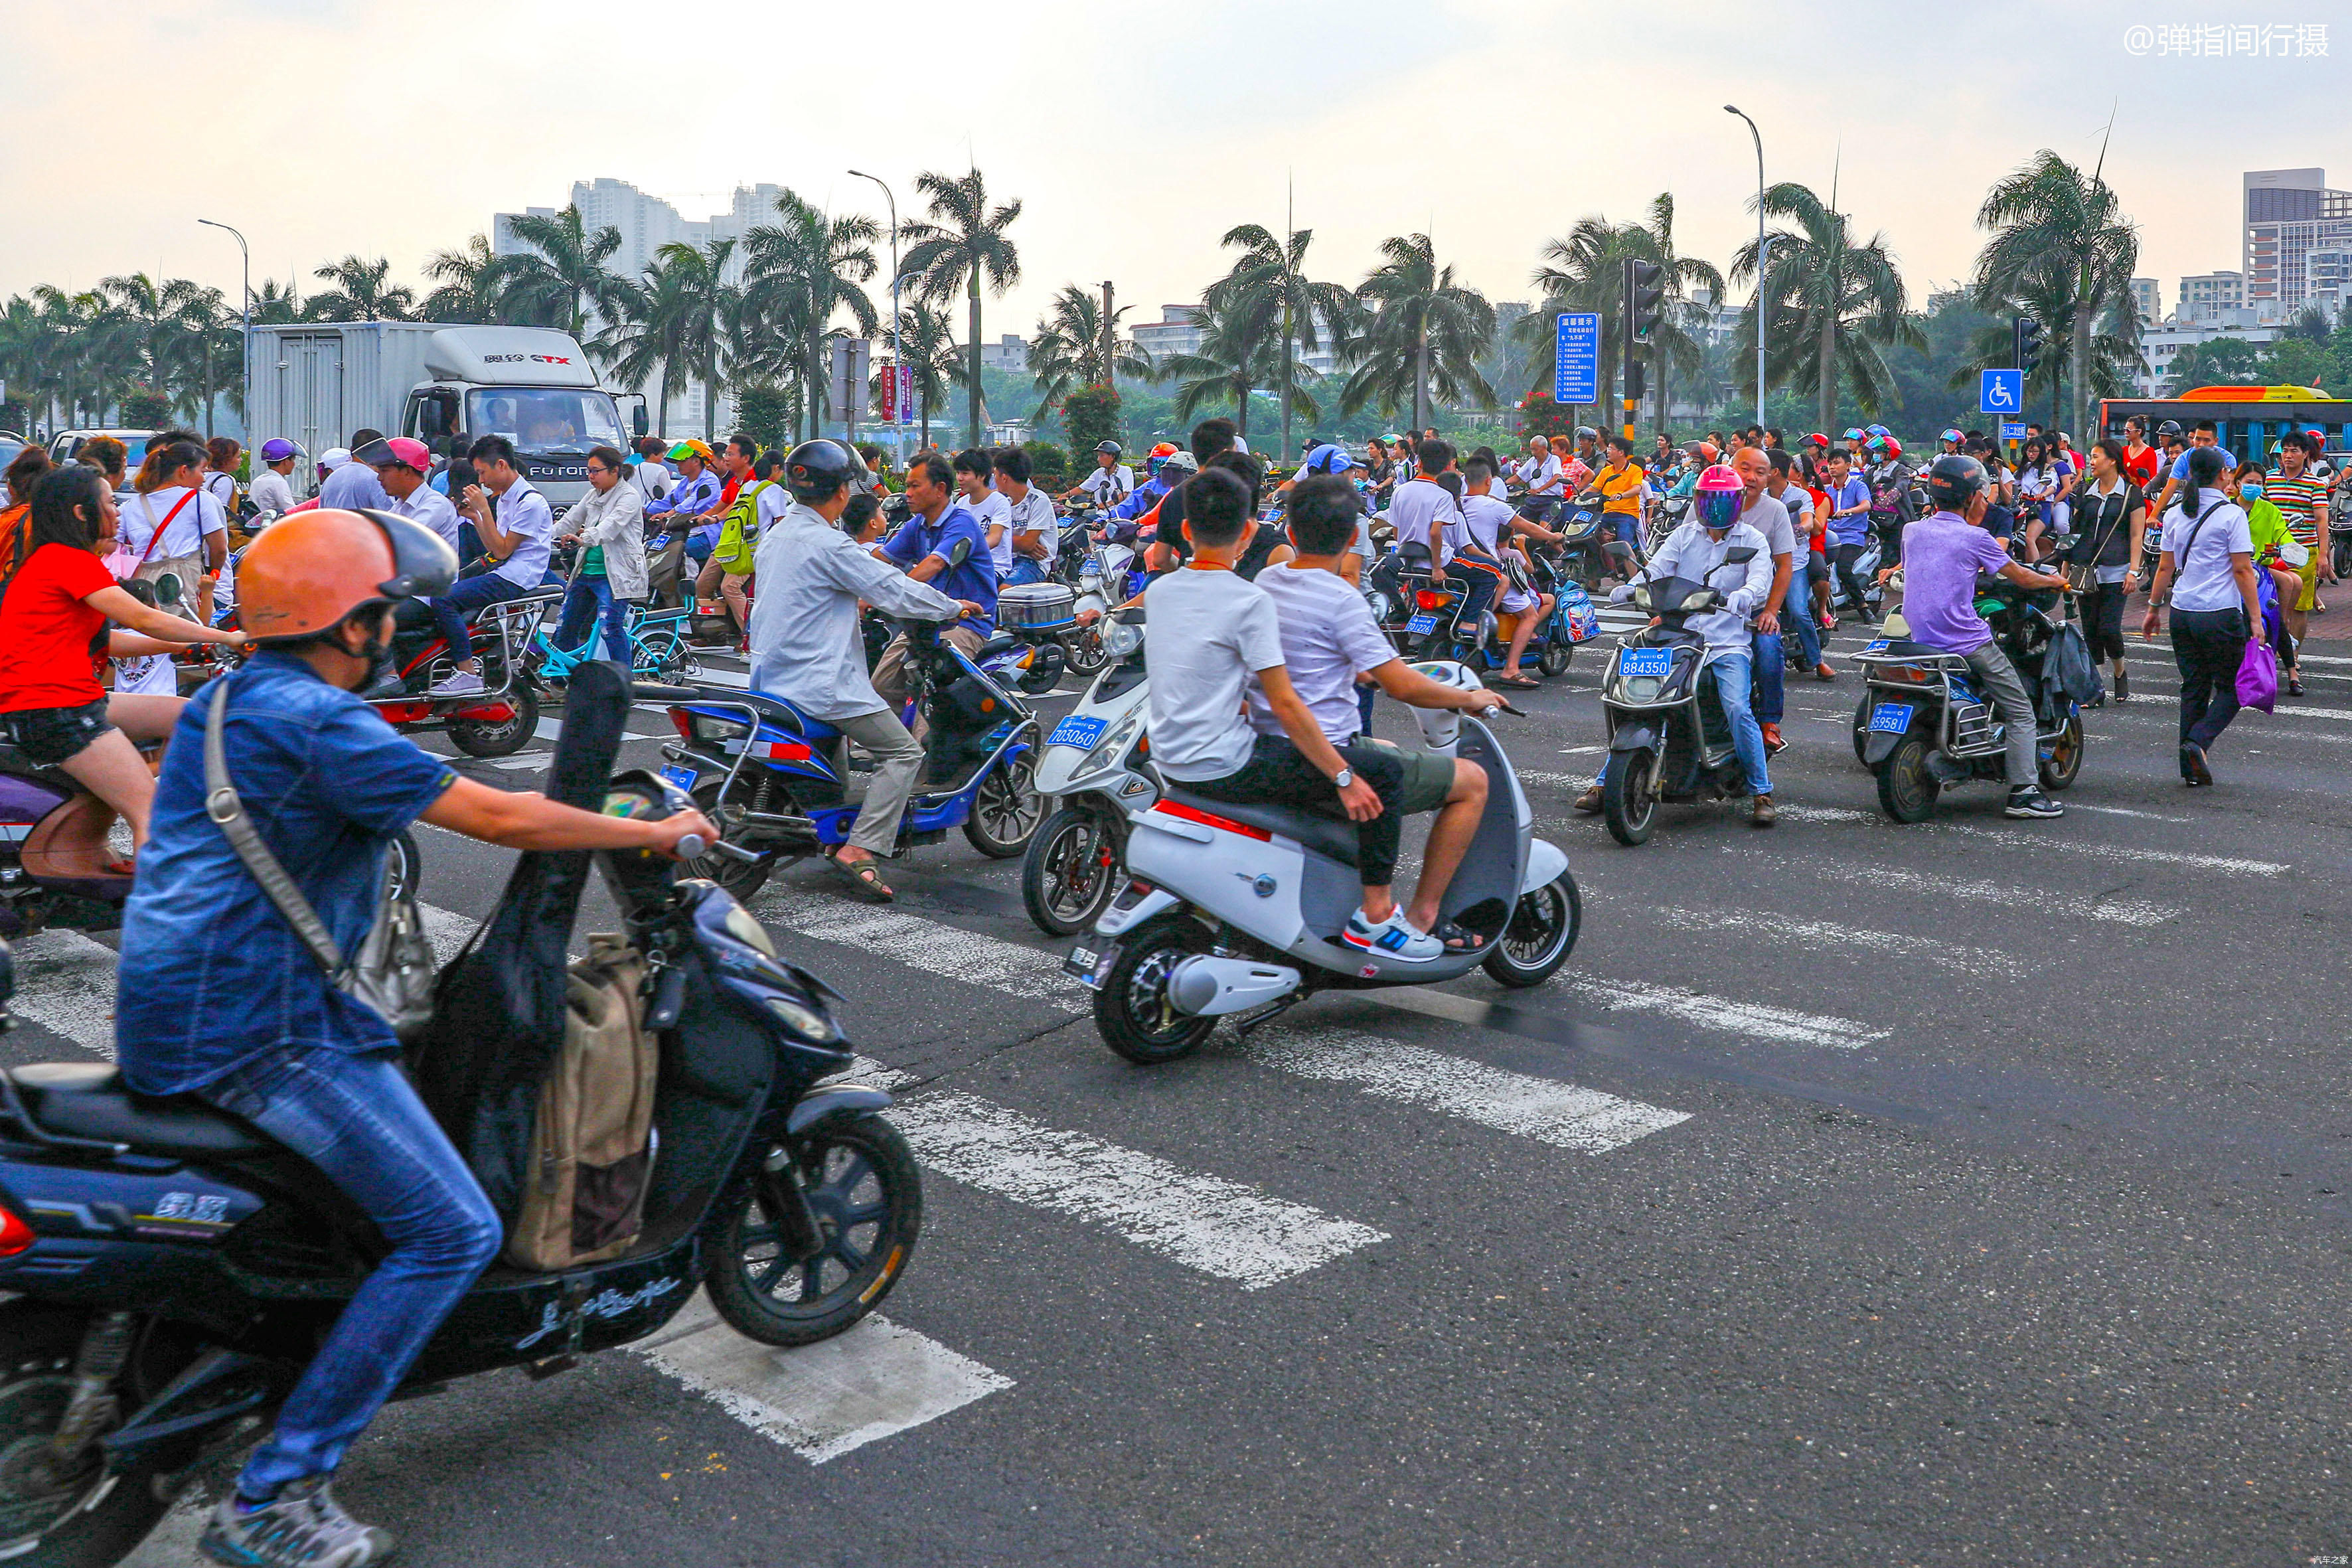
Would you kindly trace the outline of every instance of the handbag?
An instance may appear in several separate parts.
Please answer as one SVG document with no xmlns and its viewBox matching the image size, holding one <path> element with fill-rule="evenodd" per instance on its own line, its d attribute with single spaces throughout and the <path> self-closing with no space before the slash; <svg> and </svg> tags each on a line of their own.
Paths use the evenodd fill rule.
<svg viewBox="0 0 2352 1568">
<path fill-rule="evenodd" d="M 2258 635 L 2248 641 L 2235 681 L 2235 691 L 2241 706 L 2254 708 L 2268 713 L 2273 711 L 2278 687 L 2276 656 L 2269 643 Z"/>
<path fill-rule="evenodd" d="M 357 954 L 348 958 L 247 816 L 226 769 L 223 734 L 228 679 L 215 679 L 206 721 L 204 758 L 207 812 L 259 885 L 301 940 L 332 988 L 380 1013 L 403 1037 L 430 1021 L 436 971 L 434 954 L 409 878 L 394 878 L 388 868 L 378 896 L 375 919 Z M 407 865 L 416 865 L 415 847 L 403 842 Z"/>
<path fill-rule="evenodd" d="M 144 551 L 134 553 L 121 543 L 118 535 L 116 546 L 102 561 L 110 574 L 119 582 L 132 579 L 153 554 L 162 539 L 182 509 L 194 500 L 199 491 L 192 487 L 174 505 L 160 525 L 154 526 Z M 152 519 L 152 504 L 144 495 L 140 498 L 142 508 Z"/>
<path fill-rule="evenodd" d="M 2086 551 L 2082 546 L 2091 539 L 2087 533 L 2077 536 L 2076 543 L 2063 569 L 2070 591 L 2077 595 L 2087 595 L 2098 586 L 2096 574 L 2100 558 L 2117 531 L 2137 508 L 2132 503 L 2137 489 L 2126 482 L 2109 497 L 2096 497 L 2102 503 L 2110 498 L 2121 501 L 2115 520 Z"/>
</svg>

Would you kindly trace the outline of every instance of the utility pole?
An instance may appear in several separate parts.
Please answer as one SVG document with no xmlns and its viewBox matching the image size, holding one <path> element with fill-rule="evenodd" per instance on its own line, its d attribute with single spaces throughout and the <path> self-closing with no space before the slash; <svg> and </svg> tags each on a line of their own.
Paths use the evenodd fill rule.
<svg viewBox="0 0 2352 1568">
<path fill-rule="evenodd" d="M 242 279 L 241 417 L 247 423 L 247 447 L 257 446 L 249 422 L 252 416 L 251 406 L 252 368 L 251 310 L 253 296 L 250 285 L 249 251 L 244 236 L 230 226 L 211 220 L 198 219 L 200 226 L 217 227 L 232 234 L 240 246 Z M 211 412 L 208 408 L 205 413 L 208 427 Z"/>
<path fill-rule="evenodd" d="M 1766 234 L 1764 203 L 1766 187 L 1760 134 L 1752 119 L 1734 106 L 1726 104 L 1725 110 L 1743 120 L 1752 132 L 1758 164 L 1758 216 L 1759 228 L 1756 296 L 1755 300 L 1757 374 L 1755 422 L 1759 429 L 1764 426 L 1766 389 L 1765 280 L 1766 260 L 1769 243 Z"/>
<path fill-rule="evenodd" d="M 873 182 L 883 189 L 890 216 L 891 272 L 891 321 L 892 370 L 890 423 L 893 463 L 903 468 L 905 461 L 901 412 L 907 375 L 900 339 L 900 284 L 898 257 L 898 226 L 895 206 L 895 195 L 890 187 L 877 177 L 850 169 L 850 175 Z"/>
<path fill-rule="evenodd" d="M 1116 401 L 1116 384 L 1117 338 L 1114 310 L 1114 286 L 1110 279 L 1101 283 L 1101 360 L 1103 370 L 1103 384 Z"/>
</svg>

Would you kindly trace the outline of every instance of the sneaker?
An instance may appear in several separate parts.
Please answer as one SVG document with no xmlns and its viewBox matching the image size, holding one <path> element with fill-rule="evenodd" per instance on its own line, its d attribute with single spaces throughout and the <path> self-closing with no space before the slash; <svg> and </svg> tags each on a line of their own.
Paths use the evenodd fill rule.
<svg viewBox="0 0 2352 1568">
<path fill-rule="evenodd" d="M 2028 785 L 2011 790 L 2005 808 L 2005 816 L 2025 819 L 2052 819 L 2063 816 L 2063 806 L 2048 797 L 2038 786 Z"/>
<path fill-rule="evenodd" d="M 2210 786 L 2214 781 L 2208 766 L 2204 749 L 2191 742 L 2183 742 L 2179 748 L 2180 767 L 2184 783 L 2191 787 Z"/>
<path fill-rule="evenodd" d="M 1761 828 L 1771 828 L 1777 822 L 1777 810 L 1769 794 L 1763 794 L 1753 796 L 1751 814 L 1751 826 Z"/>
<path fill-rule="evenodd" d="M 242 1502 L 233 1491 L 214 1510 L 197 1546 L 205 1558 L 236 1568 L 362 1568 L 385 1562 L 395 1549 L 393 1536 L 379 1528 L 364 1525 L 350 1517 L 332 1498 L 326 1476 L 287 1484 L 271 1500 L 256 1508 Z"/>
<path fill-rule="evenodd" d="M 1571 809 L 1578 813 L 1587 815 L 1598 814 L 1602 808 L 1602 795 L 1601 786 L 1596 783 L 1581 793 L 1572 804 Z"/>
<path fill-rule="evenodd" d="M 1444 944 L 1433 937 L 1414 929 L 1404 920 L 1401 909 L 1383 921 L 1373 923 L 1360 908 L 1349 919 L 1342 933 L 1342 940 L 1350 946 L 1407 963 L 1427 963 L 1444 955 Z"/>
<path fill-rule="evenodd" d="M 1761 722 L 1759 726 L 1763 742 L 1768 754 L 1776 754 L 1785 749 L 1787 743 L 1781 735 L 1779 722 Z"/>
<path fill-rule="evenodd" d="M 2127 672 L 2119 672 L 2115 675 L 2113 685 L 2113 695 L 2115 701 L 2119 704 L 2128 700 L 2129 688 Z"/>
<path fill-rule="evenodd" d="M 427 694 L 436 699 L 480 694 L 487 690 L 486 683 L 479 675 L 461 670 L 454 670 L 441 681 L 431 688 Z"/>
</svg>

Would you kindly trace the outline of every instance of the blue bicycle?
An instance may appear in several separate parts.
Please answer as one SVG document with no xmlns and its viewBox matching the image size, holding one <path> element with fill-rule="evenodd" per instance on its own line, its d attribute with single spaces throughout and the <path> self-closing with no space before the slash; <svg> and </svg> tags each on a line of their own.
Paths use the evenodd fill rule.
<svg viewBox="0 0 2352 1568">
<path fill-rule="evenodd" d="M 625 624 L 631 644 L 633 675 L 639 679 L 670 684 L 691 681 L 698 678 L 702 669 L 687 639 L 688 611 L 682 607 L 653 610 L 642 605 L 632 609 Z M 578 667 L 602 657 L 605 639 L 600 616 L 593 621 L 579 646 L 568 649 L 561 647 L 544 624 L 536 630 L 529 656 L 533 675 L 541 684 L 560 688 Z"/>
</svg>

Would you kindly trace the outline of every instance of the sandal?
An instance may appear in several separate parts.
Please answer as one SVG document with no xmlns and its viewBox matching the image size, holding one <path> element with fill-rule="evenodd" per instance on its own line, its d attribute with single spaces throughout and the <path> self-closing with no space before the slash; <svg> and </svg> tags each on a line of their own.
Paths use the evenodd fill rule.
<svg viewBox="0 0 2352 1568">
<path fill-rule="evenodd" d="M 135 876 L 136 865 L 134 860 L 128 858 L 118 858 L 106 861 L 100 868 L 103 875 L 128 879 Z"/>
<path fill-rule="evenodd" d="M 1450 955 L 1482 951 L 1486 944 L 1486 939 L 1462 927 L 1454 920 L 1441 921 L 1427 933 L 1442 943 Z"/>
<path fill-rule="evenodd" d="M 1542 683 L 1523 674 L 1508 672 L 1499 672 L 1488 678 L 1487 684 L 1517 689 L 1538 689 Z"/>
<path fill-rule="evenodd" d="M 880 877 L 876 861 L 870 858 L 853 863 L 841 860 L 831 851 L 824 854 L 824 859 L 833 871 L 854 885 L 856 889 L 856 896 L 872 903 L 889 903 L 895 900 L 895 892 Z"/>
</svg>

